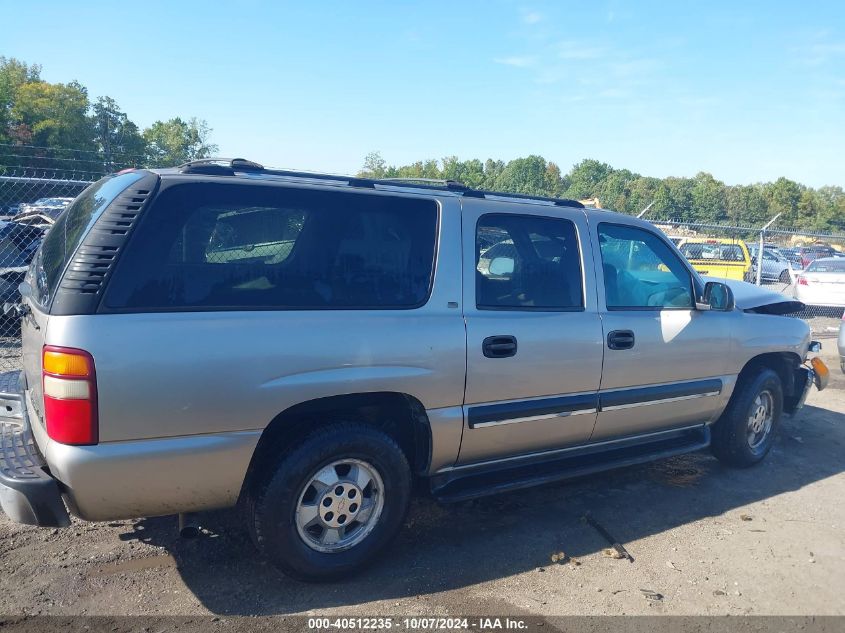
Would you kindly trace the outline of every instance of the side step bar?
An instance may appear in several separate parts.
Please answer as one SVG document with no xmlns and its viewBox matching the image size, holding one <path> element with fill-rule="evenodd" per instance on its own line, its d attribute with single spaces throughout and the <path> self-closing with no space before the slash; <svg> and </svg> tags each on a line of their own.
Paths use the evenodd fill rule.
<svg viewBox="0 0 845 633">
<path fill-rule="evenodd" d="M 500 463 L 476 468 L 456 469 L 434 476 L 431 480 L 431 493 L 439 501 L 445 503 L 457 502 L 493 494 L 517 490 L 608 470 L 647 462 L 699 450 L 708 447 L 710 443 L 710 426 L 702 426 L 675 432 L 662 433 L 648 439 L 640 438 L 579 447 L 560 452 L 554 457 L 548 457 L 544 460 L 507 466 Z"/>
</svg>

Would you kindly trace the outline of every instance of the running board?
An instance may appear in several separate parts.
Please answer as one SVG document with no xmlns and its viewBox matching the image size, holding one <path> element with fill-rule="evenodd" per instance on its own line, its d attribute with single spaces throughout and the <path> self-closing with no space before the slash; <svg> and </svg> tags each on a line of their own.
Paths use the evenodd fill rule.
<svg viewBox="0 0 845 633">
<path fill-rule="evenodd" d="M 457 502 L 493 494 L 517 490 L 608 470 L 642 463 L 704 449 L 710 445 L 710 426 L 701 426 L 678 432 L 662 434 L 645 441 L 641 438 L 578 447 L 557 453 L 556 457 L 548 457 L 542 461 L 521 462 L 516 465 L 510 462 L 455 469 L 431 477 L 431 493 L 439 501 L 445 503 Z"/>
</svg>

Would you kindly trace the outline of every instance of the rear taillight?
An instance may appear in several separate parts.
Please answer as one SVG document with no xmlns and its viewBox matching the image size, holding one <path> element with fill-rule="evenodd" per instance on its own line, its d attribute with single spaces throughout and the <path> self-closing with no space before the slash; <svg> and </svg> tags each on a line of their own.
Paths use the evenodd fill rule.
<svg viewBox="0 0 845 633">
<path fill-rule="evenodd" d="M 77 349 L 52 346 L 44 346 L 42 359 L 43 381 L 44 411 L 47 433 L 51 439 L 64 444 L 79 445 L 89 445 L 98 443 L 98 424 L 96 378 L 93 358 L 88 352 Z"/>
<path fill-rule="evenodd" d="M 805 277 L 801 276 L 800 275 L 797 279 L 797 284 L 800 285 L 805 286 L 809 286 L 809 282 L 808 281 Z"/>
</svg>

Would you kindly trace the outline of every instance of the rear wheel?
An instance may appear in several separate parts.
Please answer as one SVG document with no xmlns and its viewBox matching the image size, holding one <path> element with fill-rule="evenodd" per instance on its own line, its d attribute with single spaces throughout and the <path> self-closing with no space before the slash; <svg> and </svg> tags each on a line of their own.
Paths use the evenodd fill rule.
<svg viewBox="0 0 845 633">
<path fill-rule="evenodd" d="M 780 283 L 788 284 L 791 283 L 791 278 L 790 274 L 788 270 L 785 270 L 780 273 L 779 279 Z"/>
<path fill-rule="evenodd" d="M 781 381 L 777 373 L 770 369 L 764 368 L 755 374 L 742 377 L 739 382 L 724 413 L 714 426 L 711 446 L 711 450 L 717 458 L 725 464 L 737 467 L 749 467 L 762 460 L 771 448 L 776 428 L 779 424 L 783 408 L 783 394 Z"/>
<path fill-rule="evenodd" d="M 319 428 L 307 436 L 275 463 L 268 464 L 248 498 L 247 508 L 253 540 L 261 553 L 288 575 L 307 581 L 324 581 L 347 577 L 371 562 L 397 534 L 407 512 L 411 488 L 410 468 L 404 454 L 393 438 L 377 429 L 359 423 L 334 423 Z"/>
</svg>

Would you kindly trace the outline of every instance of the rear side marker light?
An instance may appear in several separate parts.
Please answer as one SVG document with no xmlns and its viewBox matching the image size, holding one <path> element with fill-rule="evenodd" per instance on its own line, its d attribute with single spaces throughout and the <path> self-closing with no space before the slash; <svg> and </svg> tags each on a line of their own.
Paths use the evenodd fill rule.
<svg viewBox="0 0 845 633">
<path fill-rule="evenodd" d="M 98 421 L 96 379 L 93 356 L 83 350 L 45 345 L 42 358 L 44 410 L 47 433 L 52 440 L 65 444 L 78 445 L 89 445 L 98 443 Z"/>
<path fill-rule="evenodd" d="M 798 285 L 806 286 L 810 285 L 806 278 L 799 276 L 797 280 Z"/>
</svg>

